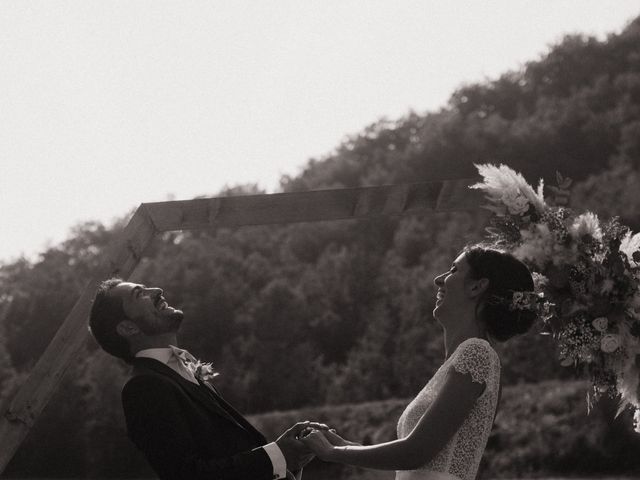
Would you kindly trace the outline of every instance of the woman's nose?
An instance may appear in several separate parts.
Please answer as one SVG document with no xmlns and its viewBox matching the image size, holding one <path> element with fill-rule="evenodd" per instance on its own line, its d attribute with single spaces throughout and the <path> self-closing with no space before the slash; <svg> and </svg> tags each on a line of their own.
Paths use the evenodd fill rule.
<svg viewBox="0 0 640 480">
<path fill-rule="evenodd" d="M 434 278 L 434 284 L 439 287 L 443 285 L 443 280 L 445 275 L 444 273 L 440 275 L 439 275 Z"/>
<path fill-rule="evenodd" d="M 154 296 L 163 294 L 163 290 L 160 288 L 154 287 L 152 288 L 148 288 L 146 289 L 149 295 Z"/>
</svg>

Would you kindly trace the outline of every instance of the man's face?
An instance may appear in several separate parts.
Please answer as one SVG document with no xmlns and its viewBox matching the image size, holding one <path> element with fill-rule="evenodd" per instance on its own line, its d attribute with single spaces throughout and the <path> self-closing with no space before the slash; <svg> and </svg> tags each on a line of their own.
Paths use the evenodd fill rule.
<svg viewBox="0 0 640 480">
<path fill-rule="evenodd" d="M 163 296 L 163 290 L 159 288 L 148 288 L 144 285 L 127 282 L 122 282 L 110 290 L 109 294 L 122 298 L 124 312 L 140 329 L 145 335 L 153 335 L 177 332 L 183 318 L 183 312 L 168 305 Z"/>
</svg>

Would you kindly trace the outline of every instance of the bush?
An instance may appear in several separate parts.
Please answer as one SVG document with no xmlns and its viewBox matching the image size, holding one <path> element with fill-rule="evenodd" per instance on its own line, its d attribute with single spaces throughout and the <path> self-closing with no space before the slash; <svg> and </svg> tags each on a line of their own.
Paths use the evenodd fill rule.
<svg viewBox="0 0 640 480">
<path fill-rule="evenodd" d="M 603 401 L 587 414 L 585 395 L 588 385 L 580 381 L 567 382 L 549 381 L 536 384 L 521 384 L 504 388 L 498 415 L 483 458 L 479 478 L 512 478 L 562 475 L 567 476 L 603 474 L 636 475 L 640 472 L 640 436 L 633 432 L 630 415 L 626 413 L 614 420 L 615 406 L 613 401 Z M 396 422 L 409 401 L 405 399 L 394 399 L 386 401 L 334 406 L 326 406 L 283 412 L 275 412 L 254 416 L 250 419 L 269 438 L 274 438 L 295 422 L 307 419 L 320 421 L 335 427 L 344 438 L 370 444 L 388 441 L 396 438 Z M 394 474 L 320 462 L 315 460 L 305 470 L 305 480 L 312 480 L 330 478 L 349 480 L 364 479 L 372 480 L 392 479 Z"/>
</svg>

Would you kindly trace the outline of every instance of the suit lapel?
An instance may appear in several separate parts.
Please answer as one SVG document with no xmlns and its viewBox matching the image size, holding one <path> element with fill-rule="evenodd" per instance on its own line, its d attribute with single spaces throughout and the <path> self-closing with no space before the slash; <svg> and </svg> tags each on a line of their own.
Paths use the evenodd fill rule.
<svg viewBox="0 0 640 480">
<path fill-rule="evenodd" d="M 252 432 L 259 437 L 262 441 L 266 442 L 265 437 L 252 425 L 247 421 L 245 417 L 241 414 L 221 396 L 215 387 L 207 381 L 202 381 L 198 380 L 203 387 L 207 389 L 210 393 L 227 412 L 234 417 L 235 421 L 239 423 L 248 431 Z"/>
<path fill-rule="evenodd" d="M 190 396 L 214 413 L 227 419 L 242 428 L 247 429 L 244 424 L 249 424 L 246 421 L 240 422 L 229 412 L 224 407 L 231 407 L 217 395 L 213 397 L 206 392 L 201 385 L 197 385 L 187 380 L 171 368 L 161 362 L 154 359 L 146 358 L 136 358 L 133 364 L 136 369 L 144 369 L 151 370 L 155 373 L 168 376 L 175 382 Z M 252 426 L 250 430 L 255 430 Z"/>
</svg>

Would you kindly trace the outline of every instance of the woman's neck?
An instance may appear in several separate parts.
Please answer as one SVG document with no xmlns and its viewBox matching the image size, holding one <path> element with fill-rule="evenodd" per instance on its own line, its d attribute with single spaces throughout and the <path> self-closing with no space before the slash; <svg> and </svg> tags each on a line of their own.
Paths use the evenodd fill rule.
<svg viewBox="0 0 640 480">
<path fill-rule="evenodd" d="M 449 328 L 444 330 L 445 358 L 448 358 L 457 348 L 461 343 L 470 338 L 482 338 L 486 339 L 486 334 L 477 326 L 466 326 L 466 328 L 454 329 L 456 328 Z"/>
</svg>

